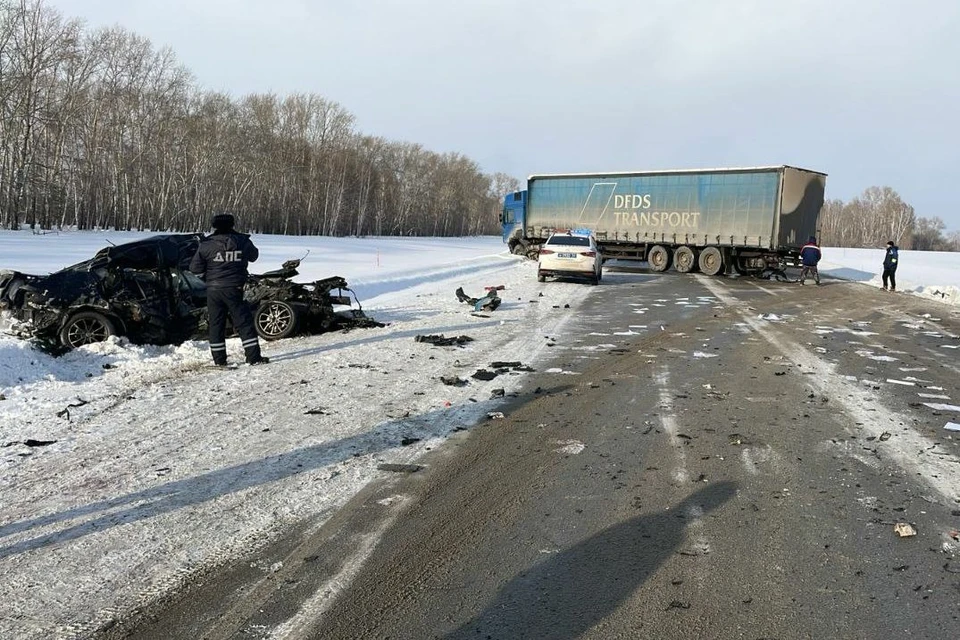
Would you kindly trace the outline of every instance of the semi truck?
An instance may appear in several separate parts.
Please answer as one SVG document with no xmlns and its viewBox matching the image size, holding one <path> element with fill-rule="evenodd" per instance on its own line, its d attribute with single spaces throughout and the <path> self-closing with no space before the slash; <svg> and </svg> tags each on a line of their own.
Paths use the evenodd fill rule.
<svg viewBox="0 0 960 640">
<path fill-rule="evenodd" d="M 512 252 L 535 258 L 542 243 L 557 230 L 589 231 L 596 239 L 605 259 L 646 261 L 652 271 L 663 272 L 672 267 L 684 273 L 698 270 L 710 276 L 732 272 L 752 274 L 799 265 L 799 251 L 811 236 L 818 236 L 818 220 L 824 200 L 826 173 L 791 166 L 783 165 L 756 167 L 530 175 L 525 189 L 505 195 L 501 216 L 503 239 Z"/>
</svg>

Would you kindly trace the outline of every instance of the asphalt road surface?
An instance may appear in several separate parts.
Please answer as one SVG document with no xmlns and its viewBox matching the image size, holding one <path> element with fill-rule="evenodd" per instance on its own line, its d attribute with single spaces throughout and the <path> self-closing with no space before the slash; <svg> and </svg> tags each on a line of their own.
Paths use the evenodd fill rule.
<svg viewBox="0 0 960 640">
<path fill-rule="evenodd" d="M 484 421 L 423 460 L 423 470 L 373 483 L 314 535 L 295 530 L 260 559 L 284 568 L 266 579 L 245 560 L 159 608 L 111 631 L 107 638 L 393 638 L 397 639 L 644 638 L 960 638 L 960 434 L 944 429 L 960 415 L 960 314 L 942 305 L 828 279 L 820 287 L 757 280 L 610 269 L 574 323 L 579 340 L 554 345 L 554 362 L 529 377 L 523 390 L 503 408 L 504 418 Z M 917 535 L 900 537 L 896 524 L 911 524 Z"/>
</svg>

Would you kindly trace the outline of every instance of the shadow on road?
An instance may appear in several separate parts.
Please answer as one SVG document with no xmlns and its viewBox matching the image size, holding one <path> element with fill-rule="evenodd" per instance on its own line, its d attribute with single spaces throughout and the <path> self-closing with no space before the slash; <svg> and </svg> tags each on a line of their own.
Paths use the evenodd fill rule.
<svg viewBox="0 0 960 640">
<path fill-rule="evenodd" d="M 558 639 L 578 637 L 608 616 L 635 592 L 681 545 L 690 510 L 698 509 L 705 513 L 719 507 L 735 494 L 735 484 L 723 481 L 701 489 L 670 510 L 636 517 L 608 528 L 569 549 L 552 556 L 511 580 L 484 611 L 445 637 L 449 640 L 463 640 L 481 638 L 518 638 Z"/>
<path fill-rule="evenodd" d="M 0 560 L 14 555 L 73 540 L 114 527 L 141 521 L 174 511 L 202 504 L 230 494 L 279 481 L 364 455 L 383 452 L 402 447 L 403 436 L 414 436 L 422 439 L 446 435 L 462 422 L 454 419 L 450 409 L 440 409 L 415 416 L 384 422 L 367 432 L 226 467 L 195 476 L 173 481 L 146 489 L 24 520 L 0 524 L 0 540 L 24 533 L 73 522 L 66 528 L 0 546 Z M 490 400 L 469 405 L 471 415 L 482 415 L 489 408 L 502 405 L 500 400 Z M 565 390 L 564 385 L 542 391 L 544 395 Z"/>
</svg>

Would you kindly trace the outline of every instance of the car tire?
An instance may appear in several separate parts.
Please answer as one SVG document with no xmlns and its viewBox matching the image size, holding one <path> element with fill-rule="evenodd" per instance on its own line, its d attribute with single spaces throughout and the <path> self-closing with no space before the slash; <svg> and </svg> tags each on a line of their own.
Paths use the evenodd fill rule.
<svg viewBox="0 0 960 640">
<path fill-rule="evenodd" d="M 299 326 L 300 315 L 296 308 L 286 302 L 278 301 L 262 301 L 254 314 L 254 323 L 257 334 L 265 340 L 277 340 L 291 337 L 297 333 Z"/>
<path fill-rule="evenodd" d="M 546 281 L 546 276 L 545 276 L 538 272 L 537 277 L 538 282 L 540 282 L 542 283 Z"/>
<path fill-rule="evenodd" d="M 102 313 L 90 311 L 85 311 L 73 315 L 64 324 L 59 333 L 60 342 L 65 347 L 72 349 L 88 344 L 106 341 L 111 336 L 117 335 L 116 327 L 113 321 Z"/>
</svg>

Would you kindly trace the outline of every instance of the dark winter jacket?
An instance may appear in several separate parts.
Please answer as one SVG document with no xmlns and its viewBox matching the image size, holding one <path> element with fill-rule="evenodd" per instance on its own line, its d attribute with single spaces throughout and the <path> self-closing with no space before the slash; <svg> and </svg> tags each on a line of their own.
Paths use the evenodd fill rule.
<svg viewBox="0 0 960 640">
<path fill-rule="evenodd" d="M 202 277 L 210 289 L 241 287 L 245 284 L 248 274 L 248 263 L 256 261 L 259 256 L 259 251 L 246 234 L 231 231 L 227 232 L 217 232 L 203 239 L 190 264 L 190 271 Z"/>
<path fill-rule="evenodd" d="M 821 249 L 813 242 L 809 242 L 801 248 L 800 255 L 803 266 L 816 266 L 821 258 Z"/>
<path fill-rule="evenodd" d="M 886 269 L 895 269 L 898 265 L 898 247 L 895 245 L 887 245 L 886 254 L 883 263 L 883 267 Z"/>
</svg>

